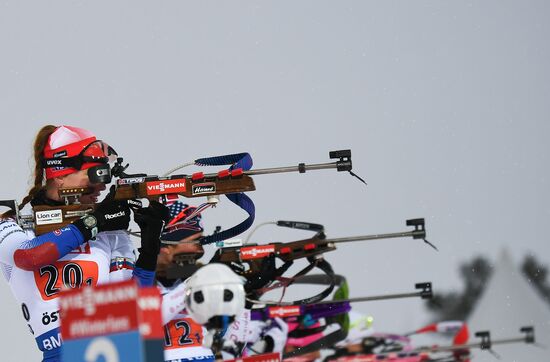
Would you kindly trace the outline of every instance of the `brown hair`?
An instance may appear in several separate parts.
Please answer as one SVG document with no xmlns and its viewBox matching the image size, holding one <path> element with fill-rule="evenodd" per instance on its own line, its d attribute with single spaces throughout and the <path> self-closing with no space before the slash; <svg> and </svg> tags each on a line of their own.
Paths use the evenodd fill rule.
<svg viewBox="0 0 550 362">
<path fill-rule="evenodd" d="M 34 159 L 35 163 L 34 176 L 34 183 L 30 190 L 29 189 L 28 195 L 24 198 L 19 206 L 20 208 L 24 207 L 27 203 L 31 201 L 38 191 L 39 191 L 43 188 L 44 176 L 44 169 L 42 165 L 42 162 L 44 158 L 44 150 L 50 135 L 57 129 L 57 126 L 51 125 L 46 125 L 40 129 L 36 136 L 34 143 Z"/>
<path fill-rule="evenodd" d="M 42 162 L 44 158 L 44 150 L 50 136 L 57 128 L 57 126 L 51 125 L 46 125 L 39 130 L 35 138 L 34 145 L 34 159 L 35 163 L 34 172 L 34 183 L 27 195 L 23 199 L 18 208 L 22 208 L 33 199 L 36 194 L 44 187 L 44 169 L 42 166 Z M 2 218 L 13 217 L 14 213 L 11 210 L 1 215 Z"/>
</svg>

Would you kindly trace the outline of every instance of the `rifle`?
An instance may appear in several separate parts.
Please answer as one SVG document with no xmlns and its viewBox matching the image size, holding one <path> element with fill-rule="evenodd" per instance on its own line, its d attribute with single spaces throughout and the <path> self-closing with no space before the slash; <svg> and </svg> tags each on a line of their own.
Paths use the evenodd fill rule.
<svg viewBox="0 0 550 362">
<path fill-rule="evenodd" d="M 525 336 L 491 340 L 490 331 L 484 331 L 476 332 L 474 335 L 482 340 L 480 342 L 474 343 L 455 344 L 447 346 L 435 346 L 420 347 L 407 351 L 401 350 L 400 346 L 392 341 L 388 343 L 384 340 L 375 336 L 365 338 L 362 343 L 363 350 L 360 354 L 354 353 L 346 353 L 345 349 L 338 349 L 336 354 L 327 357 L 323 362 L 342 362 L 347 361 L 351 358 L 355 361 L 405 361 L 409 362 L 416 361 L 458 361 L 469 360 L 469 350 L 474 348 L 488 351 L 498 357 L 498 355 L 492 350 L 492 346 L 498 345 L 518 343 L 535 344 L 534 328 L 531 326 L 520 328 L 520 331 Z M 429 354 L 438 353 L 444 353 L 446 352 L 452 352 L 453 354 L 446 357 L 433 357 Z M 391 351 L 378 353 L 373 353 L 373 348 L 382 347 L 391 349 Z"/>
<path fill-rule="evenodd" d="M 425 353 L 438 353 L 451 352 L 453 353 L 453 357 L 452 361 L 464 359 L 469 357 L 469 350 L 473 348 L 488 351 L 496 357 L 499 358 L 501 357 L 491 348 L 495 345 L 500 345 L 520 343 L 535 344 L 535 340 L 534 327 L 530 326 L 520 327 L 520 333 L 525 334 L 520 337 L 503 338 L 496 340 L 491 339 L 489 331 L 480 331 L 475 333 L 475 336 L 481 339 L 481 341 L 476 343 L 462 344 L 446 346 L 437 346 L 418 347 L 412 351 L 420 354 Z"/>
<path fill-rule="evenodd" d="M 520 333 L 524 334 L 523 336 L 519 337 L 504 338 L 496 340 L 491 339 L 489 331 L 480 331 L 475 333 L 475 336 L 481 339 L 481 342 L 458 345 L 444 346 L 436 346 L 420 347 L 414 350 L 417 352 L 449 352 L 463 350 L 465 349 L 478 348 L 482 350 L 487 350 L 493 353 L 492 350 L 492 346 L 517 343 L 535 344 L 534 326 L 526 326 L 520 328 Z"/>
<path fill-rule="evenodd" d="M 289 337 L 297 338 L 301 338 L 322 332 L 329 325 L 338 325 L 338 329 L 310 343 L 306 346 L 298 347 L 291 352 L 285 353 L 284 358 L 294 357 L 321 349 L 333 345 L 346 338 L 348 331 L 348 323 L 344 317 L 351 309 L 351 303 L 358 302 L 386 300 L 413 297 L 430 298 L 433 296 L 431 283 L 416 283 L 414 288 L 422 290 L 416 292 L 392 294 L 325 301 L 314 304 L 302 305 L 292 305 L 282 302 L 270 307 L 255 309 L 251 309 L 251 320 L 270 320 L 276 318 L 280 318 L 284 319 L 288 322 L 297 322 L 306 329 L 297 329 L 289 333 Z M 299 282 L 307 283 L 319 282 L 318 278 L 307 278 L 310 277 L 324 277 L 324 275 L 311 275 L 301 277 Z M 319 318 L 325 318 L 326 325 L 312 328 Z M 336 277 L 344 278 L 338 275 Z"/>
<path fill-rule="evenodd" d="M 323 259 L 322 254 L 336 249 L 336 244 L 349 242 L 395 238 L 410 237 L 414 239 L 421 239 L 435 248 L 426 238 L 425 222 L 423 218 L 406 220 L 406 225 L 414 227 L 413 231 L 327 239 L 322 225 L 304 222 L 288 221 L 278 221 L 273 224 L 280 226 L 312 231 L 317 232 L 312 238 L 289 242 L 279 242 L 262 245 L 252 244 L 246 244 L 238 246 L 226 246 L 227 244 L 232 245 L 231 241 L 216 244 L 222 248 L 217 250 L 210 262 L 218 262 L 227 264 L 236 272 L 247 279 L 245 289 L 250 293 L 254 292 L 254 298 L 269 290 L 292 284 L 296 278 L 304 275 L 314 268 L 319 268 L 332 279 L 334 273 L 329 263 Z M 292 265 L 293 261 L 304 257 L 310 262 L 308 266 L 291 278 L 282 278 L 283 273 Z M 313 297 L 294 302 L 291 304 L 310 304 L 320 301 L 330 294 L 334 288 L 335 282 L 333 280 L 324 291 Z M 280 259 L 284 263 L 278 269 L 275 265 L 275 259 Z M 267 287 L 265 287 L 278 278 L 279 282 Z"/>
<path fill-rule="evenodd" d="M 267 168 L 251 170 L 252 160 L 249 154 L 244 153 L 203 158 L 198 159 L 186 165 L 209 166 L 232 165 L 228 168 L 215 173 L 196 172 L 191 175 L 184 174 L 168 176 L 161 176 L 142 174 L 130 174 L 124 173 L 129 164 L 123 165 L 123 158 L 119 157 L 112 169 L 111 174 L 117 178 L 114 200 L 128 200 L 131 207 L 141 207 L 141 203 L 134 200 L 143 198 L 160 201 L 165 203 L 171 198 L 178 195 L 188 198 L 207 197 L 207 204 L 214 207 L 219 201 L 219 195 L 225 195 L 233 202 L 248 212 L 249 218 L 237 226 L 219 233 L 215 237 L 211 235 L 202 241 L 205 244 L 227 239 L 243 232 L 251 225 L 254 219 L 254 203 L 243 193 L 256 190 L 251 176 L 257 175 L 296 172 L 303 173 L 307 171 L 327 169 L 335 169 L 339 171 L 347 171 L 364 182 L 361 178 L 352 172 L 351 150 L 329 151 L 329 158 L 337 161 L 318 164 L 307 164 L 301 163 L 296 166 Z M 34 228 L 35 234 L 38 235 L 58 229 L 72 222 L 94 210 L 95 204 L 80 204 L 80 197 L 90 192 L 90 188 L 63 188 L 59 190 L 59 195 L 64 204 L 60 206 L 35 206 L 33 210 L 32 223 L 30 218 L 22 219 L 17 204 L 14 200 L 7 200 L 1 203 L 11 208 L 17 216 L 18 223 L 27 229 Z"/>
<path fill-rule="evenodd" d="M 391 294 L 363 297 L 352 298 L 344 300 L 323 301 L 313 304 L 308 304 L 296 305 L 284 302 L 280 302 L 273 306 L 263 308 L 251 309 L 251 320 L 265 320 L 277 318 L 281 318 L 289 320 L 310 319 L 316 319 L 336 316 L 351 311 L 351 303 L 360 302 L 375 301 L 416 297 L 424 299 L 432 298 L 432 284 L 429 282 L 415 284 L 415 289 L 420 289 L 420 291 L 405 293 Z M 267 303 L 258 301 L 258 303 L 271 304 Z"/>
</svg>

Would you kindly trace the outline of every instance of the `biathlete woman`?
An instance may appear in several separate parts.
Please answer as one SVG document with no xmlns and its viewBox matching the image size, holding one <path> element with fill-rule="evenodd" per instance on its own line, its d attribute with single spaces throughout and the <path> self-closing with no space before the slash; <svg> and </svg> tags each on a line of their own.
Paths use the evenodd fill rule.
<svg viewBox="0 0 550 362">
<path fill-rule="evenodd" d="M 153 285 L 157 256 L 160 248 L 159 237 L 163 227 L 169 216 L 168 209 L 163 205 L 153 202 L 147 207 L 134 212 L 134 218 L 141 229 L 141 245 L 139 256 L 135 262 L 134 246 L 126 232 L 130 221 L 130 210 L 126 201 L 114 201 L 112 188 L 106 198 L 96 206 L 94 211 L 66 226 L 51 232 L 36 236 L 32 230 L 23 230 L 9 214 L 4 214 L 0 222 L 0 267 L 15 297 L 20 304 L 23 317 L 43 354 L 43 361 L 52 362 L 60 361 L 61 336 L 59 330 L 59 310 L 57 297 L 63 288 L 78 288 L 84 285 L 95 285 L 134 278 L 142 285 Z M 30 203 L 33 207 L 46 205 L 54 207 L 64 205 L 58 193 L 60 188 L 82 187 L 90 190 L 79 199 L 83 203 L 94 203 L 111 179 L 109 161 L 111 148 L 88 131 L 77 127 L 48 125 L 39 130 L 34 143 L 34 155 L 35 165 L 34 184 L 20 206 Z"/>
</svg>

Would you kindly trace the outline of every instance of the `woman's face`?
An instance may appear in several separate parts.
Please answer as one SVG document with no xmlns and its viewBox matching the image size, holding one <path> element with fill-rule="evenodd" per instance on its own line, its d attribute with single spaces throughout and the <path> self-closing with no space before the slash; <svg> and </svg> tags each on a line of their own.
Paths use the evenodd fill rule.
<svg viewBox="0 0 550 362">
<path fill-rule="evenodd" d="M 89 177 L 88 177 L 87 169 L 63 176 L 58 179 L 57 185 L 57 189 L 61 188 L 82 187 L 87 187 L 91 189 L 91 193 L 87 194 L 81 196 L 80 202 L 84 204 L 88 204 L 97 202 L 97 199 L 101 191 L 105 190 L 106 188 L 105 184 L 101 183 L 95 184 L 90 183 Z M 55 190 L 55 194 L 58 192 Z"/>
</svg>

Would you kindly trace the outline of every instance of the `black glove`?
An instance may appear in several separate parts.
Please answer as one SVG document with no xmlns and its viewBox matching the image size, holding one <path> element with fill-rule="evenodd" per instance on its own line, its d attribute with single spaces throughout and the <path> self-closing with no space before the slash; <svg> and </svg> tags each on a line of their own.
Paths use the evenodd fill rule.
<svg viewBox="0 0 550 362">
<path fill-rule="evenodd" d="M 169 209 L 165 206 L 155 201 L 151 201 L 148 207 L 140 209 L 134 211 L 134 220 L 139 226 L 141 230 L 141 247 L 138 249 L 140 254 L 136 263 L 136 266 L 146 270 L 155 271 L 157 259 L 160 249 L 160 237 L 165 224 L 169 222 L 170 216 Z"/>
<path fill-rule="evenodd" d="M 109 193 L 101 203 L 99 203 L 94 211 L 78 220 L 74 221 L 73 223 L 80 231 L 86 240 L 88 240 L 95 236 L 96 232 L 120 230 L 128 230 L 130 219 L 130 209 L 126 200 L 114 200 L 115 188 L 114 184 L 111 188 Z M 94 224 L 94 220 L 90 218 L 90 215 L 95 217 L 95 226 Z"/>
</svg>

